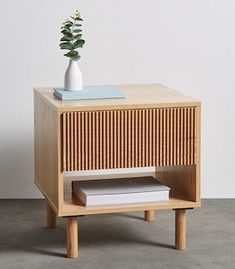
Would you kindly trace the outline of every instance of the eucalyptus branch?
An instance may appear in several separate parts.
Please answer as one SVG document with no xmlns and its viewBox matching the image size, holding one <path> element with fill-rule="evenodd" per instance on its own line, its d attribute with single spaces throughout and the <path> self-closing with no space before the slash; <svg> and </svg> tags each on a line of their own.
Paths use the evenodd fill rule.
<svg viewBox="0 0 235 269">
<path fill-rule="evenodd" d="M 83 20 L 82 19 L 78 10 L 77 10 L 74 15 L 74 16 L 69 17 L 73 19 L 73 22 L 67 18 L 62 25 L 61 30 L 62 35 L 63 33 L 63 37 L 59 40 L 61 41 L 60 46 L 61 49 L 69 50 L 68 51 L 64 56 L 68 57 L 72 60 L 79 60 L 80 56 L 78 50 L 80 48 L 82 48 L 85 43 L 85 40 L 81 39 L 82 35 L 81 24 L 76 23 Z"/>
</svg>

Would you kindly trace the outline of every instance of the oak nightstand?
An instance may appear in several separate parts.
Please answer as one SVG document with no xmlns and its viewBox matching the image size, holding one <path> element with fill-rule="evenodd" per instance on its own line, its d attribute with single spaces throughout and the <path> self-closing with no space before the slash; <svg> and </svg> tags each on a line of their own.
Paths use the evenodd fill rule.
<svg viewBox="0 0 235 269">
<path fill-rule="evenodd" d="M 35 182 L 47 201 L 47 213 L 48 227 L 56 227 L 56 217 L 67 217 L 67 257 L 74 258 L 78 256 L 78 249 L 77 216 L 82 215 L 137 211 L 145 211 L 145 220 L 150 221 L 154 219 L 154 210 L 167 209 L 174 209 L 176 218 L 175 245 L 177 249 L 184 249 L 186 245 L 186 209 L 200 207 L 200 102 L 159 84 L 149 84 L 145 85 L 117 85 L 125 91 L 126 99 L 109 99 L 70 101 L 61 101 L 54 98 L 52 88 L 34 89 L 35 157 Z M 72 194 L 69 178 L 64 177 L 64 171 L 72 171 L 108 169 L 135 168 L 138 167 L 155 167 L 155 174 L 159 181 L 171 188 L 170 201 L 147 204 L 135 204 L 95 207 L 84 207 Z M 128 175 L 119 174 L 107 177 L 125 177 Z M 91 178 L 103 178 L 101 176 Z"/>
</svg>

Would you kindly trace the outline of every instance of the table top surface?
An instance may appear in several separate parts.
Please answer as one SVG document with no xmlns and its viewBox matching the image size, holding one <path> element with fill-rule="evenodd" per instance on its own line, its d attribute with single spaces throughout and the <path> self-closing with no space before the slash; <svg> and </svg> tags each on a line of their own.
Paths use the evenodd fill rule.
<svg viewBox="0 0 235 269">
<path fill-rule="evenodd" d="M 123 109 L 136 109 L 151 108 L 193 106 L 200 106 L 200 101 L 197 100 L 160 84 L 140 84 L 136 85 L 115 85 L 115 86 L 123 89 L 126 96 L 125 98 L 109 99 L 78 100 L 68 101 L 63 101 L 56 99 L 53 95 L 53 88 L 34 88 L 35 94 L 39 94 L 46 102 L 59 112 L 80 111 L 104 110 Z"/>
</svg>

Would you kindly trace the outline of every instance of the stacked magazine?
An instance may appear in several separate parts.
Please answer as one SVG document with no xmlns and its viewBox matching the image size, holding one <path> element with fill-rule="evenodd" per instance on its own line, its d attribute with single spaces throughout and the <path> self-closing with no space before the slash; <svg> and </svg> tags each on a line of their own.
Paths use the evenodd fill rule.
<svg viewBox="0 0 235 269">
<path fill-rule="evenodd" d="M 169 194 L 170 188 L 162 184 L 156 179 L 150 176 L 148 177 L 122 178 L 116 179 L 91 180 L 83 181 L 73 181 L 72 186 L 73 192 L 82 203 L 83 205 L 88 206 L 95 206 L 116 205 L 127 204 L 140 203 L 144 203 L 165 202 L 169 200 Z"/>
</svg>

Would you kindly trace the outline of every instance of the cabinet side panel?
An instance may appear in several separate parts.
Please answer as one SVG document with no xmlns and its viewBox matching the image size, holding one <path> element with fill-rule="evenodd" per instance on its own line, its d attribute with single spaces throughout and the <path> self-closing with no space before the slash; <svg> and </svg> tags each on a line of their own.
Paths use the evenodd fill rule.
<svg viewBox="0 0 235 269">
<path fill-rule="evenodd" d="M 36 184 L 47 199 L 50 203 L 54 210 L 58 211 L 59 202 L 58 199 L 58 178 L 59 173 L 58 142 L 58 123 L 57 112 L 50 107 L 43 99 L 38 93 L 34 93 L 34 139 L 35 173 L 34 180 Z"/>
<path fill-rule="evenodd" d="M 191 201 L 195 202 L 199 202 L 197 194 L 197 188 L 196 169 L 196 165 L 184 165 L 182 166 L 173 166 L 157 167 L 156 170 L 156 177 L 161 183 L 165 184 L 171 188 L 171 192 L 170 192 L 172 196 L 185 199 Z"/>
</svg>

